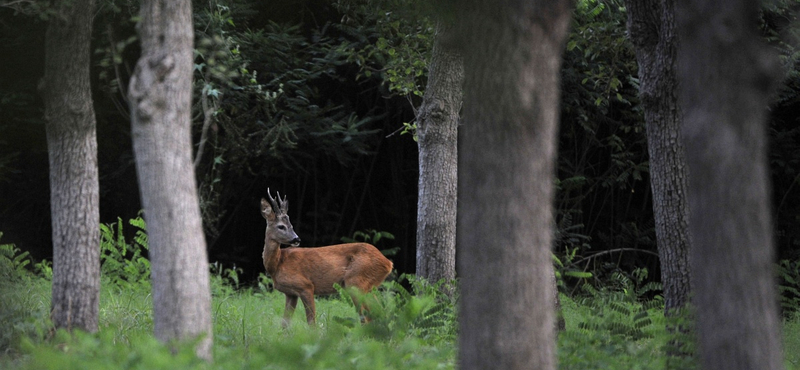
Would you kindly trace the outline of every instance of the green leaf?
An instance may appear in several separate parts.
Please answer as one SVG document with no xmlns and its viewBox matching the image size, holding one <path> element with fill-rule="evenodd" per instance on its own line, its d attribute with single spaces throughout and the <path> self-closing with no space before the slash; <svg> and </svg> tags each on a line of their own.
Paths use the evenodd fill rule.
<svg viewBox="0 0 800 370">
<path fill-rule="evenodd" d="M 576 271 L 566 271 L 568 272 L 564 272 L 564 275 L 576 278 L 587 279 L 592 277 L 594 275 L 590 272 Z"/>
</svg>

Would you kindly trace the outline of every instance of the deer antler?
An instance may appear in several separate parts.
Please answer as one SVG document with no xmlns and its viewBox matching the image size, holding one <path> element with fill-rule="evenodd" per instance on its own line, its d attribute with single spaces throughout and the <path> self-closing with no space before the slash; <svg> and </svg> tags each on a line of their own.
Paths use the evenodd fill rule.
<svg viewBox="0 0 800 370">
<path fill-rule="evenodd" d="M 280 207 L 280 211 L 284 213 L 287 213 L 288 209 L 288 201 L 285 195 L 282 200 L 279 192 L 277 192 L 278 203 Z"/>
<path fill-rule="evenodd" d="M 292 315 L 296 307 L 298 299 L 302 300 L 306 313 L 306 320 L 310 326 L 314 326 L 316 313 L 314 295 L 336 294 L 335 284 L 350 288 L 355 288 L 365 293 L 380 285 L 393 268 L 393 264 L 378 250 L 369 243 L 355 243 L 313 248 L 281 248 L 281 244 L 286 244 L 296 247 L 300 244 L 300 239 L 295 232 L 286 213 L 288 206 L 287 198 L 277 193 L 277 199 L 273 198 L 268 189 L 269 207 L 265 199 L 261 199 L 262 216 L 267 220 L 264 249 L 262 255 L 263 262 L 268 274 L 272 277 L 274 288 L 285 294 L 286 300 L 283 323 L 284 328 L 288 327 Z M 368 306 L 354 295 L 353 300 L 360 315 L 364 317 L 363 322 L 367 322 Z"/>
<path fill-rule="evenodd" d="M 275 199 L 271 196 L 269 188 L 268 188 L 267 192 L 267 196 L 273 210 L 276 214 L 282 210 L 282 209 L 278 204 Z M 278 193 L 278 198 L 280 201 L 280 197 Z"/>
</svg>

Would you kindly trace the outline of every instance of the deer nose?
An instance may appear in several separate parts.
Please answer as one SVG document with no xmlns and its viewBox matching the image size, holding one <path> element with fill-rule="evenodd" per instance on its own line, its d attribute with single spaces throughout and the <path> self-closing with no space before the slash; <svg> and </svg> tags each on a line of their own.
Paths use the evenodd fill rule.
<svg viewBox="0 0 800 370">
<path fill-rule="evenodd" d="M 298 246 L 300 244 L 301 240 L 298 236 L 290 241 L 290 245 L 294 246 Z"/>
</svg>

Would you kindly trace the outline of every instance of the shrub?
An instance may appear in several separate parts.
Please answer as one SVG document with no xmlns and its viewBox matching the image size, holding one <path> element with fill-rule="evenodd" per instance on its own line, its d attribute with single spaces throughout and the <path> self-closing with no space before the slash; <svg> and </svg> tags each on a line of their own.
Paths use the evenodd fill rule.
<svg viewBox="0 0 800 370">
<path fill-rule="evenodd" d="M 357 291 L 338 288 L 342 302 L 354 306 L 351 296 L 355 296 L 358 302 L 364 302 L 369 309 L 369 317 L 372 321 L 360 328 L 368 336 L 385 340 L 395 340 L 406 337 L 415 337 L 429 344 L 451 343 L 455 341 L 457 333 L 456 300 L 458 296 L 445 294 L 444 285 L 454 286 L 454 282 L 443 281 L 433 284 L 413 275 L 401 275 L 398 281 L 385 282 L 378 292 L 363 294 Z M 356 320 L 352 319 L 337 317 L 335 321 L 347 327 L 356 327 Z M 412 291 L 407 290 L 400 282 L 407 281 L 412 286 Z"/>
<path fill-rule="evenodd" d="M 781 260 L 777 265 L 777 269 L 780 282 L 778 286 L 780 294 L 780 304 L 785 317 L 790 318 L 800 310 L 800 261 Z"/>
<path fill-rule="evenodd" d="M 38 338 L 43 338 L 47 326 L 50 301 L 49 290 L 49 281 L 33 274 L 27 268 L 32 264 L 28 252 L 22 252 L 13 244 L 0 244 L 0 289 L 0 344 L 0 354 L 11 353 L 16 353 L 20 339 L 25 337 Z M 46 265 L 35 264 L 39 266 L 48 266 Z"/>
<path fill-rule="evenodd" d="M 148 241 L 145 222 L 140 215 L 130 220 L 129 224 L 137 228 L 131 243 L 127 242 L 124 232 L 122 219 L 118 218 L 116 223 L 100 225 L 101 235 L 100 246 L 101 272 L 103 277 L 112 283 L 119 286 L 138 285 L 149 286 L 150 270 L 150 263 L 145 255 L 148 249 Z"/>
<path fill-rule="evenodd" d="M 29 253 L 20 251 L 14 244 L 0 244 L 0 278 L 6 281 L 10 281 L 28 278 L 30 273 L 25 268 L 31 263 Z M 0 231 L 0 238 L 2 238 L 3 233 Z"/>
<path fill-rule="evenodd" d="M 693 338 L 686 332 L 667 328 L 690 328 L 689 315 L 682 314 L 666 319 L 663 314 L 663 298 L 657 295 L 652 298 L 647 298 L 662 288 L 658 283 L 644 283 L 648 271 L 637 268 L 630 277 L 618 272 L 612 274 L 609 280 L 599 289 L 587 284 L 582 285 L 584 296 L 574 301 L 567 297 L 561 297 L 564 310 L 573 312 L 567 318 L 568 329 L 558 337 L 560 369 L 651 369 L 672 368 L 691 369 L 696 367 L 693 356 Z"/>
</svg>

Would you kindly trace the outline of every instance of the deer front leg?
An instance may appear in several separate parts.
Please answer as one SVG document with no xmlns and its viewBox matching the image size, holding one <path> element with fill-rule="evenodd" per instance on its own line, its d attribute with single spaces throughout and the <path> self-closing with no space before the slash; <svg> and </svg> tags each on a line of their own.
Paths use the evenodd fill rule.
<svg viewBox="0 0 800 370">
<path fill-rule="evenodd" d="M 313 292 L 314 291 L 308 292 L 309 291 L 301 293 L 300 298 L 302 301 L 306 312 L 306 316 L 308 325 L 312 327 L 315 326 L 315 304 Z"/>
<path fill-rule="evenodd" d="M 286 294 L 285 310 L 282 325 L 284 329 L 288 328 L 290 324 L 291 318 L 297 305 L 298 297 L 293 295 Z"/>
</svg>

